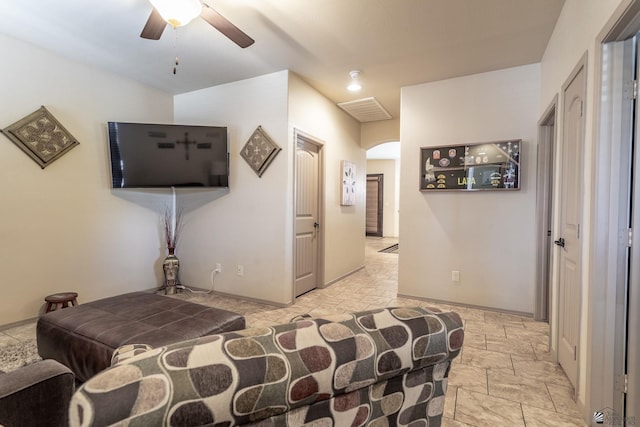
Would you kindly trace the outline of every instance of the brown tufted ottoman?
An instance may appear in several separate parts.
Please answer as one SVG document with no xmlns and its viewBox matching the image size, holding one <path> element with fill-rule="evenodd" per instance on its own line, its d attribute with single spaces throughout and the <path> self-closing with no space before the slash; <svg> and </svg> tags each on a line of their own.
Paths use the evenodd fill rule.
<svg viewBox="0 0 640 427">
<path fill-rule="evenodd" d="M 146 292 L 136 292 L 99 300 L 42 315 L 37 322 L 37 340 L 38 352 L 43 359 L 54 359 L 67 366 L 75 373 L 77 380 L 83 382 L 110 366 L 112 354 L 116 348 L 124 344 L 137 343 L 158 347 L 188 339 L 219 333 L 242 329 L 246 326 L 244 317 L 236 313 Z"/>
</svg>

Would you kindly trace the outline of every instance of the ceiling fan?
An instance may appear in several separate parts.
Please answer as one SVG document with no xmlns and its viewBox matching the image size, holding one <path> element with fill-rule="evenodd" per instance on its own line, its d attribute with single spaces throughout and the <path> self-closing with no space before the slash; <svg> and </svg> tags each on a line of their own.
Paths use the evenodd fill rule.
<svg viewBox="0 0 640 427">
<path fill-rule="evenodd" d="M 175 28 L 185 25 L 198 16 L 199 16 L 239 46 L 245 48 L 253 44 L 254 40 L 219 13 L 205 3 L 198 0 L 149 0 L 153 7 L 153 9 L 140 35 L 142 38 L 154 40 L 158 40 L 161 36 L 168 23 Z"/>
</svg>

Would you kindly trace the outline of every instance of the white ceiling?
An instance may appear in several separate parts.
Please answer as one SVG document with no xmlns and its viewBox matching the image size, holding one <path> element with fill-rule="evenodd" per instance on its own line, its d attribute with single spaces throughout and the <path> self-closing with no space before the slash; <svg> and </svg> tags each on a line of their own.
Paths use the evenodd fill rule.
<svg viewBox="0 0 640 427">
<path fill-rule="evenodd" d="M 2 22 L 0 32 L 57 52 L 64 56 L 114 72 L 173 94 L 177 94 L 286 69 L 296 72 L 307 82 L 336 103 L 373 96 L 395 117 L 399 116 L 401 87 L 421 83 L 539 62 L 565 0 L 204 0 L 256 41 L 250 48 L 241 49 L 200 18 L 175 32 L 168 27 L 159 41 L 142 40 L 139 36 L 152 8 L 147 0 L 1 0 L 0 7 Z M 353 95 L 346 90 L 350 70 L 362 70 L 361 79 L 365 89 Z M 177 74 L 171 72 L 176 51 L 181 61 Z"/>
</svg>

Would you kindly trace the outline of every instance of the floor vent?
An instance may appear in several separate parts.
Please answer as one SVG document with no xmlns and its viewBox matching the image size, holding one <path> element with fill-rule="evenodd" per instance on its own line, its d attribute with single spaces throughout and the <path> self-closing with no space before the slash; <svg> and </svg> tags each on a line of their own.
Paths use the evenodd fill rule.
<svg viewBox="0 0 640 427">
<path fill-rule="evenodd" d="M 339 103 L 337 105 L 357 120 L 361 122 L 367 122 L 391 119 L 392 117 L 384 107 L 373 97 Z"/>
<path fill-rule="evenodd" d="M 378 252 L 385 253 L 398 253 L 399 245 L 400 244 L 395 244 L 383 249 L 378 251 Z"/>
</svg>

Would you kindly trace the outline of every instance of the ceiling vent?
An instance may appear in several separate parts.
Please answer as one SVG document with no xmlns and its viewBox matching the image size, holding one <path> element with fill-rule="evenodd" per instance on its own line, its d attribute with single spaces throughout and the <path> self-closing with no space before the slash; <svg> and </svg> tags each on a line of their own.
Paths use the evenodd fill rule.
<svg viewBox="0 0 640 427">
<path fill-rule="evenodd" d="M 392 117 L 380 103 L 373 97 L 370 97 L 357 100 L 339 103 L 337 105 L 357 120 L 361 122 L 367 122 L 391 119 Z"/>
</svg>

